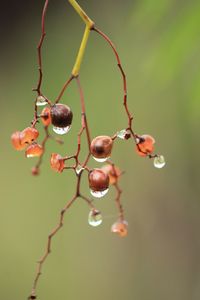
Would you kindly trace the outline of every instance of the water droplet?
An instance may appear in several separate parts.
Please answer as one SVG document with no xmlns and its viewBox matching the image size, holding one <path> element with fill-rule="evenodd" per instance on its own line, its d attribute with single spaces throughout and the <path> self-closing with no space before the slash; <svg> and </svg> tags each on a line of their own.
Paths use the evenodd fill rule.
<svg viewBox="0 0 200 300">
<path fill-rule="evenodd" d="M 98 162 L 103 162 L 107 161 L 110 157 L 102 158 L 97 158 L 93 156 L 94 160 L 96 160 Z"/>
<path fill-rule="evenodd" d="M 165 165 L 166 164 L 164 156 L 160 155 L 158 157 L 157 155 L 154 159 L 154 166 L 157 168 L 163 168 Z"/>
<path fill-rule="evenodd" d="M 92 227 L 96 227 L 99 226 L 102 222 L 102 216 L 100 211 L 96 210 L 91 210 L 88 216 L 88 221 L 89 225 L 94 226 Z"/>
<path fill-rule="evenodd" d="M 38 96 L 36 101 L 36 105 L 39 106 L 43 106 L 47 104 L 47 103 L 46 99 L 42 96 Z"/>
<path fill-rule="evenodd" d="M 76 169 L 76 173 L 78 176 L 83 169 L 84 171 L 84 168 L 80 165 L 78 165 Z"/>
<path fill-rule="evenodd" d="M 100 198 L 106 195 L 109 189 L 106 189 L 102 191 L 98 191 L 90 190 L 91 195 L 95 197 L 96 198 Z"/>
<path fill-rule="evenodd" d="M 54 125 L 53 130 L 54 132 L 60 135 L 62 135 L 68 133 L 71 127 L 72 126 L 62 127 L 55 127 Z"/>
<path fill-rule="evenodd" d="M 118 132 L 117 133 L 117 137 L 121 139 L 126 139 L 130 138 L 130 131 L 125 129 L 122 130 Z"/>
</svg>

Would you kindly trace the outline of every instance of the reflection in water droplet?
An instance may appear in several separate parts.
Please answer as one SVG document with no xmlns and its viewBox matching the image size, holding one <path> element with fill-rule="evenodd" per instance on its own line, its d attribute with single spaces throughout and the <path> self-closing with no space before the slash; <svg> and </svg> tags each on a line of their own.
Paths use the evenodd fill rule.
<svg viewBox="0 0 200 300">
<path fill-rule="evenodd" d="M 110 157 L 104 158 L 97 158 L 93 156 L 94 160 L 96 160 L 98 162 L 103 162 L 107 161 Z"/>
<path fill-rule="evenodd" d="M 154 166 L 157 168 L 163 168 L 165 165 L 166 164 L 164 156 L 160 155 L 154 158 Z"/>
<path fill-rule="evenodd" d="M 102 216 L 100 212 L 101 211 L 95 210 L 91 210 L 88 216 L 88 221 L 89 225 L 90 225 L 94 227 L 95 227 L 99 226 L 102 222 Z"/>
<path fill-rule="evenodd" d="M 62 127 L 55 127 L 54 125 L 53 130 L 54 132 L 60 135 L 62 135 L 68 133 L 71 127 L 72 126 Z"/>
<path fill-rule="evenodd" d="M 43 96 L 38 96 L 36 101 L 36 105 L 39 106 L 43 106 L 47 104 L 47 102 Z"/>
<path fill-rule="evenodd" d="M 118 132 L 117 133 L 117 137 L 121 139 L 128 139 L 130 136 L 130 131 L 125 129 L 122 130 Z"/>
<path fill-rule="evenodd" d="M 36 156 L 32 154 L 27 154 L 26 157 L 29 158 Z"/>
<path fill-rule="evenodd" d="M 83 169 L 84 171 L 84 168 L 80 165 L 78 165 L 76 169 L 76 173 L 78 176 Z"/>
<path fill-rule="evenodd" d="M 106 189 L 102 191 L 98 191 L 90 190 L 91 195 L 97 198 L 100 198 L 106 195 L 109 189 Z"/>
</svg>

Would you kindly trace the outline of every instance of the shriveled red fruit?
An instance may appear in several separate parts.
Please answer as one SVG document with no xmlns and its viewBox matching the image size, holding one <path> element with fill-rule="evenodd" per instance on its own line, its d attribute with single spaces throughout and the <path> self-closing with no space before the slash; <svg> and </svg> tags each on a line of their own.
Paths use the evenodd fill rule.
<svg viewBox="0 0 200 300">
<path fill-rule="evenodd" d="M 61 155 L 60 155 L 56 153 L 52 153 L 51 156 L 50 162 L 51 166 L 52 169 L 57 172 L 61 173 L 63 171 L 65 164 L 64 166 L 64 161 Z"/>
<path fill-rule="evenodd" d="M 15 150 L 21 151 L 21 150 L 25 149 L 27 145 L 23 143 L 22 145 L 22 138 L 23 134 L 19 131 L 17 131 L 15 132 L 11 135 L 11 142 Z"/>
<path fill-rule="evenodd" d="M 120 169 L 116 166 L 114 166 L 110 164 L 105 164 L 107 165 L 102 166 L 101 170 L 103 170 L 107 175 L 108 173 L 109 179 L 110 186 L 111 185 L 116 184 L 121 173 Z"/>
<path fill-rule="evenodd" d="M 124 237 L 127 236 L 128 232 L 128 225 L 127 221 L 123 220 L 124 221 L 118 221 L 113 224 L 111 228 L 111 232 L 118 234 L 120 237 Z"/>
<path fill-rule="evenodd" d="M 91 154 L 92 154 L 94 158 L 100 159 L 104 159 L 108 158 L 111 154 L 113 143 L 113 141 L 111 137 L 107 136 L 98 136 L 92 140 L 90 147 Z"/>
<path fill-rule="evenodd" d="M 136 146 L 136 151 L 140 156 L 144 157 L 150 154 L 154 151 L 154 146 L 155 140 L 152 136 L 148 135 L 143 135 L 138 138 L 139 140 L 139 141 Z"/>
<path fill-rule="evenodd" d="M 34 166 L 31 170 L 32 175 L 35 176 L 39 175 L 40 171 L 39 173 L 39 168 L 35 167 Z"/>
<path fill-rule="evenodd" d="M 41 145 L 40 145 L 36 143 L 35 144 L 31 144 L 26 150 L 25 154 L 27 158 L 34 157 L 40 157 L 43 153 L 44 150 Z"/>
<path fill-rule="evenodd" d="M 39 135 L 39 131 L 36 128 L 32 127 L 28 127 L 24 129 L 21 134 L 21 143 L 24 144 L 30 144 L 37 139 Z"/>
<path fill-rule="evenodd" d="M 89 182 L 89 186 L 92 191 L 103 191 L 108 189 L 109 185 L 109 178 L 108 174 L 106 174 L 103 170 L 99 169 L 94 169 L 89 173 L 88 178 Z"/>
<path fill-rule="evenodd" d="M 73 116 L 73 114 L 71 110 L 67 105 L 61 104 L 56 104 L 52 106 L 50 111 L 52 122 L 52 123 L 55 127 L 64 128 L 70 126 L 72 122 Z"/>
<path fill-rule="evenodd" d="M 48 107 L 46 107 L 42 110 L 41 115 L 41 119 L 44 126 L 49 126 L 51 123 L 51 119 L 50 108 Z"/>
</svg>

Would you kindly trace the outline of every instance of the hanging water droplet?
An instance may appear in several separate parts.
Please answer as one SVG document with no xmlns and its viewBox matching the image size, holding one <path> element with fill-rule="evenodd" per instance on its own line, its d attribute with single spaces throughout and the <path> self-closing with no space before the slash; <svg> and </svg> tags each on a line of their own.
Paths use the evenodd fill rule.
<svg viewBox="0 0 200 300">
<path fill-rule="evenodd" d="M 100 211 L 96 210 L 91 210 L 88 216 L 88 221 L 89 225 L 94 226 L 92 227 L 96 227 L 99 226 L 102 222 L 102 216 Z"/>
<path fill-rule="evenodd" d="M 110 157 L 102 158 L 97 158 L 93 156 L 94 160 L 96 160 L 98 162 L 103 162 L 107 161 Z"/>
<path fill-rule="evenodd" d="M 130 137 L 130 131 L 125 129 L 122 130 L 118 132 L 117 133 L 117 137 L 121 139 L 129 139 Z"/>
<path fill-rule="evenodd" d="M 80 165 L 78 165 L 75 171 L 76 171 L 76 173 L 78 176 L 83 169 L 84 171 L 84 168 Z"/>
<path fill-rule="evenodd" d="M 158 157 L 157 155 L 154 159 L 154 166 L 157 168 L 163 168 L 165 165 L 166 164 L 164 156 L 160 155 Z"/>
<path fill-rule="evenodd" d="M 71 127 L 72 126 L 62 127 L 55 127 L 54 125 L 53 130 L 54 132 L 60 135 L 62 135 L 68 133 Z"/>
<path fill-rule="evenodd" d="M 109 189 L 106 189 L 102 191 L 98 191 L 90 190 L 91 195 L 97 198 L 100 198 L 106 195 Z"/>
<path fill-rule="evenodd" d="M 43 106 L 47 104 L 47 103 L 46 99 L 42 96 L 38 96 L 36 100 L 36 105 L 39 106 Z"/>
</svg>

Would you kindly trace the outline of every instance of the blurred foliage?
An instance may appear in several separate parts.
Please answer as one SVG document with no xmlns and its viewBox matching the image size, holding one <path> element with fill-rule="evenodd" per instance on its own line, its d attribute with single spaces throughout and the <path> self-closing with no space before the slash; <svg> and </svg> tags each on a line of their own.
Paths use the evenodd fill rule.
<svg viewBox="0 0 200 300">
<path fill-rule="evenodd" d="M 81 4 L 92 18 L 96 21 L 97 26 L 108 34 L 117 46 L 128 77 L 129 103 L 134 115 L 135 130 L 139 133 L 150 133 L 156 138 L 157 151 L 164 154 L 167 160 L 166 168 L 162 170 L 154 170 L 151 161 L 136 156 L 131 142 L 117 142 L 112 159 L 126 172 L 121 183 L 124 191 L 123 202 L 129 224 L 129 236 L 124 240 L 110 234 L 110 227 L 117 217 L 114 201 L 114 194 L 111 190 L 108 195 L 96 204 L 104 216 L 103 225 L 95 229 L 87 225 L 88 207 L 79 200 L 66 216 L 64 229 L 55 237 L 52 252 L 44 268 L 39 287 L 39 299 L 83 299 L 99 299 L 182 300 L 197 300 L 200 296 L 200 240 L 199 236 L 200 220 L 199 188 L 200 168 L 199 150 L 200 90 L 200 2 L 195 0 L 185 1 L 159 0 L 125 1 L 115 0 L 103 1 L 81 0 Z M 48 233 L 55 224 L 60 210 L 73 193 L 74 176 L 70 173 L 56 174 L 51 171 L 48 164 L 51 151 L 70 154 L 76 148 L 76 137 L 80 124 L 80 111 L 78 94 L 74 83 L 65 93 L 63 101 L 71 106 L 75 116 L 72 130 L 65 138 L 65 146 L 56 145 L 50 141 L 40 178 L 30 177 L 30 169 L 34 162 L 24 158 L 23 153 L 16 153 L 10 146 L 10 134 L 15 130 L 20 130 L 27 126 L 32 118 L 34 95 L 31 90 L 37 79 L 36 54 L 35 47 L 40 34 L 40 17 L 43 1 L 20 1 L 16 9 L 9 7 L 2 11 L 4 24 L 1 28 L 3 40 L 0 59 L 1 69 L 0 80 L 1 92 L 1 191 L 0 229 L 1 239 L 0 255 L 1 259 L 1 298 L 5 300 L 13 299 L 18 300 L 25 299 L 30 290 L 37 259 L 42 255 Z M 100 134 L 111 134 L 127 125 L 122 105 L 121 79 L 111 51 L 102 39 L 93 32 L 82 67 L 81 78 L 85 94 L 88 117 L 93 136 Z M 51 99 L 55 98 L 64 81 L 69 75 L 75 59 L 83 31 L 83 24 L 66 1 L 50 1 L 47 19 L 47 38 L 44 48 L 44 91 Z M 88 194 L 86 181 L 82 188 Z"/>
</svg>

